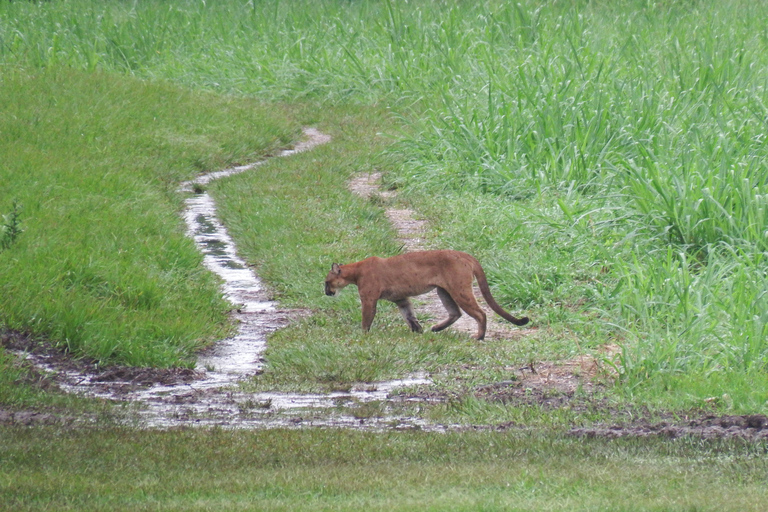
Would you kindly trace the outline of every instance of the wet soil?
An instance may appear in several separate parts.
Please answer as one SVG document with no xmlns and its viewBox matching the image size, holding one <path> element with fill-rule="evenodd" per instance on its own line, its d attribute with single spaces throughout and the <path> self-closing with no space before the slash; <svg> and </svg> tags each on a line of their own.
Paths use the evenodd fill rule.
<svg viewBox="0 0 768 512">
<path fill-rule="evenodd" d="M 571 436 L 589 438 L 643 438 L 650 437 L 671 438 L 693 437 L 707 439 L 737 438 L 752 441 L 768 441 L 768 417 L 761 415 L 715 415 L 700 411 L 691 411 L 684 413 L 653 413 L 640 407 L 617 407 L 601 394 L 528 387 L 524 382 L 510 381 L 478 387 L 474 395 L 490 402 L 497 402 L 518 407 L 538 407 L 545 410 L 566 409 L 582 413 L 598 413 L 612 418 L 611 422 L 585 427 L 572 427 L 567 434 Z M 506 423 L 494 427 L 498 430 L 516 429 L 522 426 L 515 423 Z"/>
<path fill-rule="evenodd" d="M 241 391 L 237 385 L 240 378 L 245 378 L 259 371 L 222 376 L 206 369 L 130 367 L 114 365 L 102 367 L 89 358 L 74 358 L 43 340 L 18 332 L 5 331 L 0 336 L 0 345 L 18 357 L 18 364 L 24 368 L 25 384 L 51 391 L 60 390 L 127 404 L 133 408 L 121 421 L 131 425 L 162 428 L 186 426 L 217 426 L 227 428 L 259 428 L 346 427 L 364 430 L 405 429 L 446 430 L 443 425 L 432 425 L 407 413 L 410 401 L 423 399 L 398 394 L 398 388 L 417 386 L 426 382 L 423 375 L 401 380 L 373 383 L 362 383 L 348 390 L 324 394 L 310 394 L 271 392 L 251 393 Z M 73 416 L 62 411 L 34 411 L 16 410 L 0 406 L 0 424 L 21 426 L 87 424 L 96 422 L 96 415 Z"/>
<path fill-rule="evenodd" d="M 674 420 L 652 423 L 640 421 L 626 424 L 618 423 L 613 425 L 584 428 L 574 428 L 569 431 L 569 435 L 587 438 L 639 438 L 656 437 L 673 439 L 677 438 L 690 437 L 708 439 L 740 439 L 756 442 L 768 442 L 768 418 L 763 415 L 732 415 L 724 416 L 706 415 L 706 416 L 685 420 Z"/>
<path fill-rule="evenodd" d="M 345 392 L 322 395 L 265 393 L 256 395 L 212 388 L 195 388 L 194 383 L 205 382 L 205 371 L 185 368 L 144 368 L 117 366 L 101 367 L 90 359 L 76 359 L 44 342 L 19 332 L 3 332 L 0 336 L 0 344 L 7 350 L 20 356 L 19 363 L 25 367 L 25 383 L 47 390 L 73 389 L 86 379 L 101 389 L 100 394 L 114 401 L 133 400 L 138 390 L 175 389 L 186 386 L 187 392 L 178 392 L 168 397 L 174 406 L 171 413 L 167 403 L 162 409 L 169 418 L 153 426 L 214 425 L 232 428 L 270 428 L 339 427 L 366 430 L 424 430 L 435 431 L 492 429 L 498 431 L 527 429 L 527 425 L 511 422 L 494 425 L 443 425 L 430 423 L 404 414 L 399 410 L 411 404 L 442 402 L 458 398 L 423 387 L 420 391 L 405 393 L 397 392 L 397 382 L 372 391 L 379 392 L 375 400 L 364 401 L 363 395 L 371 392 L 371 384 Z M 617 408 L 595 389 L 591 392 L 566 386 L 547 386 L 533 379 L 516 379 L 477 386 L 471 394 L 482 400 L 520 407 L 537 407 L 546 410 L 565 409 L 584 413 L 599 412 L 614 419 L 606 424 L 570 428 L 568 435 L 584 438 L 666 438 L 739 439 L 751 442 L 768 442 L 768 417 L 761 415 L 713 415 L 700 410 L 681 414 L 653 414 L 640 408 Z M 16 410 L 0 407 L 0 425 L 33 426 L 95 424 L 97 415 L 73 415 L 66 412 Z M 286 407 L 281 401 L 292 402 L 293 407 Z"/>
</svg>

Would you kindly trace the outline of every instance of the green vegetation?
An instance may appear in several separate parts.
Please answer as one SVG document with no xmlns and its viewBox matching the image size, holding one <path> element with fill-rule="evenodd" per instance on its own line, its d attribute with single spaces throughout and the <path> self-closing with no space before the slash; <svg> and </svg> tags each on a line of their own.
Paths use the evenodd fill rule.
<svg viewBox="0 0 768 512">
<path fill-rule="evenodd" d="M 495 274 L 506 300 L 525 306 L 578 301 L 575 296 L 561 296 L 561 279 L 593 283 L 578 290 L 590 309 L 602 312 L 605 322 L 615 325 L 622 345 L 622 378 L 632 387 L 650 378 L 676 389 L 678 378 L 696 372 L 702 379 L 721 372 L 763 382 L 768 351 L 765 311 L 766 150 L 766 41 L 753 19 L 755 5 L 736 2 L 648 4 L 616 2 L 579 5 L 549 2 L 527 12 L 513 5 L 494 13 L 493 31 L 478 25 L 467 25 L 462 33 L 476 44 L 460 73 L 463 82 L 443 93 L 438 105 L 416 123 L 421 137 L 404 146 L 403 153 L 411 162 L 405 181 L 429 192 L 446 191 L 463 199 L 479 191 L 509 200 L 518 198 L 530 213 L 517 233 L 526 241 L 557 242 L 558 249 L 544 248 L 547 255 L 557 251 L 579 254 L 572 268 L 544 257 L 545 265 Z M 504 233 L 496 243 L 486 238 L 470 245 L 494 253 L 493 259 L 515 262 Z M 519 283 L 525 275 L 546 283 L 542 295 L 524 293 Z M 506 204 L 490 211 L 519 219 L 520 206 Z M 517 24 L 517 39 L 513 44 L 499 39 L 501 34 L 513 35 Z"/>
<path fill-rule="evenodd" d="M 328 430 L 240 432 L 214 430 L 161 432 L 120 430 L 62 432 L 48 429 L 1 429 L 0 501 L 14 510 L 316 510 L 621 510 L 644 511 L 669 510 L 761 510 L 768 491 L 765 485 L 766 459 L 760 451 L 748 445 L 684 441 L 581 441 L 526 434 L 480 432 L 439 434 L 396 432 L 377 434 Z"/>
<path fill-rule="evenodd" d="M 178 184 L 202 172 L 261 159 L 298 139 L 301 126 L 314 125 L 333 136 L 333 143 L 207 186 L 244 258 L 254 265 L 280 303 L 309 313 L 270 338 L 265 372 L 248 385 L 258 389 L 325 391 L 426 370 L 451 401 L 417 413 L 439 421 L 496 424 L 512 421 L 533 428 L 514 432 L 426 433 L 153 431 L 0 427 L 0 503 L 13 509 L 243 509 L 361 509 L 760 510 L 765 499 L 765 446 L 681 440 L 607 441 L 571 439 L 561 433 L 570 426 L 613 419 L 611 408 L 653 415 L 660 411 L 768 413 L 767 229 L 768 3 L 743 0 L 701 1 L 484 0 L 479 2 L 311 0 L 298 4 L 276 0 L 0 2 L 0 328 L 25 331 L 100 362 L 160 366 L 189 365 L 196 350 L 231 330 L 216 279 L 206 271 L 179 215 L 185 197 Z M 500 303 L 533 319 L 533 329 L 517 340 L 476 343 L 454 333 L 411 335 L 394 308 L 382 304 L 372 334 L 361 334 L 359 305 L 353 289 L 332 300 L 322 295 L 322 280 L 331 263 L 399 252 L 380 199 L 361 201 L 345 189 L 352 174 L 383 171 L 385 184 L 429 222 L 428 245 L 470 251 L 482 261 Z M 474 393 L 482 385 L 509 380 L 515 369 L 530 363 L 594 354 L 607 345 L 620 347 L 617 385 L 585 399 L 584 408 L 539 408 L 486 400 Z M 102 413 L 101 406 L 47 392 L 23 364 L 0 349 L 0 406 Z"/>
<path fill-rule="evenodd" d="M 0 250 L 7 249 L 18 237 L 21 234 L 22 230 L 20 226 L 20 206 L 14 201 L 12 211 L 7 215 L 3 215 L 3 223 L 0 227 Z"/>
<path fill-rule="evenodd" d="M 689 380 L 720 382 L 704 393 L 717 395 L 750 382 L 764 382 L 768 338 L 765 297 L 766 155 L 766 72 L 765 3 L 734 0 L 719 2 L 495 2 L 460 3 L 311 1 L 297 9 L 283 2 L 133 2 L 73 0 L 54 3 L 7 2 L 0 5 L 0 62 L 7 66 L 104 70 L 270 100 L 309 101 L 314 104 L 383 105 L 399 113 L 408 127 L 394 153 L 399 160 L 383 166 L 390 182 L 404 188 L 415 205 L 433 221 L 435 245 L 474 251 L 491 267 L 491 279 L 506 305 L 527 309 L 544 326 L 566 325 L 588 339 L 584 348 L 610 342 L 622 345 L 621 377 L 629 389 L 653 385 L 685 394 Z M 292 276 L 268 274 L 275 265 L 249 248 L 275 287 L 283 290 L 309 278 L 302 263 Z M 766 388 L 758 385 L 745 401 L 765 408 Z M 340 245 L 339 257 L 383 247 Z M 354 169 L 348 162 L 335 186 Z M 381 129 L 396 134 L 397 127 L 382 123 Z M 57 338 L 71 338 L 71 333 L 58 330 Z M 311 251 L 309 239 L 301 247 Z"/>
</svg>

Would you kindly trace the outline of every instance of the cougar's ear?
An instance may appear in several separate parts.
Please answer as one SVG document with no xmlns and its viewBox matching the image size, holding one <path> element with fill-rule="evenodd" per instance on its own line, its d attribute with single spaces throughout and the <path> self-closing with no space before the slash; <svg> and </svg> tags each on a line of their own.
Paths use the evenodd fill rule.
<svg viewBox="0 0 768 512">
<path fill-rule="evenodd" d="M 337 275 L 341 273 L 341 269 L 339 265 L 335 263 L 333 263 L 331 271 Z"/>
</svg>

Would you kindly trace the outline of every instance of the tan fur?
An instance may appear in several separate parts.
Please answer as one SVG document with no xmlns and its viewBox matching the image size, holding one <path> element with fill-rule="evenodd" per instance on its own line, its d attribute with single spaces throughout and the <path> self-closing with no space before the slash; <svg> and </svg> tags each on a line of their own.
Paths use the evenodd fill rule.
<svg viewBox="0 0 768 512">
<path fill-rule="evenodd" d="M 469 254 L 451 250 L 412 252 L 388 258 L 371 257 L 361 261 L 345 265 L 334 264 L 325 281 L 325 294 L 332 295 L 349 284 L 357 285 L 362 307 L 362 325 L 364 332 L 369 330 L 374 318 L 378 301 L 384 299 L 395 303 L 413 332 L 422 332 L 422 328 L 414 314 L 409 297 L 417 296 L 436 289 L 439 296 L 449 315 L 446 319 L 432 327 L 432 331 L 441 331 L 454 323 L 461 315 L 460 307 L 478 322 L 478 330 L 474 338 L 480 340 L 484 338 L 486 330 L 486 314 L 478 304 L 472 290 L 472 283 L 476 278 L 485 301 L 499 315 L 516 325 L 525 325 L 530 320 L 526 317 L 518 319 L 503 310 L 491 295 L 484 271 L 477 260 Z"/>
</svg>

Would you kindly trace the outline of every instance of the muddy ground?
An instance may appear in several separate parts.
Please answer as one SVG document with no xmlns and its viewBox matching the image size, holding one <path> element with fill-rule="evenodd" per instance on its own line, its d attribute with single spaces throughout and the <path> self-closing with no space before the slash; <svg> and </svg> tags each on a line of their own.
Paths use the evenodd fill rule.
<svg viewBox="0 0 768 512">
<path fill-rule="evenodd" d="M 566 408 L 570 410 L 609 412 L 614 421 L 600 425 L 570 428 L 568 435 L 589 438 L 661 437 L 668 438 L 693 437 L 707 439 L 722 439 L 735 438 L 750 441 L 768 441 L 768 417 L 761 415 L 714 415 L 699 411 L 682 414 L 662 414 L 662 419 L 655 421 L 644 419 L 642 409 L 631 410 L 614 408 L 603 397 L 545 386 L 532 387 L 523 380 L 511 380 L 480 386 L 472 393 L 479 399 L 522 407 L 539 407 L 545 409 Z M 0 344 L 10 352 L 27 354 L 27 358 L 19 360 L 18 364 L 26 370 L 24 379 L 27 384 L 53 392 L 63 384 L 68 383 L 68 375 L 77 374 L 90 377 L 111 391 L 115 397 L 143 388 L 189 383 L 204 378 L 203 373 L 197 370 L 182 368 L 162 369 L 113 366 L 100 367 L 93 361 L 86 359 L 75 359 L 43 342 L 21 333 L 5 332 L 0 335 Z M 0 406 L 0 424 L 23 426 L 93 424 L 97 416 L 89 414 L 78 416 L 59 411 L 14 410 Z M 419 392 L 407 393 L 392 392 L 390 398 L 404 402 L 413 401 L 433 403 L 457 398 L 425 389 Z M 433 430 L 492 430 L 501 431 L 528 428 L 524 424 L 502 423 L 494 425 L 434 425 Z M 314 425 L 313 419 L 304 412 L 288 418 L 278 426 L 297 427 Z M 35 357 L 45 358 L 52 372 L 40 372 L 34 362 Z M 358 416 L 357 421 L 346 422 L 345 428 L 366 428 L 364 418 Z M 403 422 L 394 421 L 389 423 L 393 428 L 422 428 Z M 247 424 L 246 428 L 276 426 L 266 421 Z M 232 426 L 244 426 L 233 415 Z M 186 400 L 195 400 L 194 395 Z"/>
</svg>

